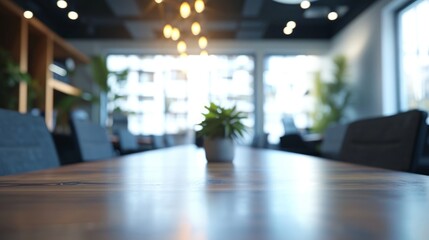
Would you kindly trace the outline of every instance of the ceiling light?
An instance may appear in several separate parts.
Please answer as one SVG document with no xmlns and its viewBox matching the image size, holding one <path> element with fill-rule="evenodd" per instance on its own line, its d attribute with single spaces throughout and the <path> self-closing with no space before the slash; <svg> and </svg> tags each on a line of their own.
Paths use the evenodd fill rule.
<svg viewBox="0 0 429 240">
<path fill-rule="evenodd" d="M 66 8 L 68 5 L 66 1 L 64 0 L 58 0 L 57 2 L 57 6 L 62 9 Z"/>
<path fill-rule="evenodd" d="M 199 38 L 198 44 L 201 49 L 205 49 L 207 47 L 208 43 L 208 41 L 206 37 L 203 36 Z"/>
<path fill-rule="evenodd" d="M 200 53 L 201 56 L 208 56 L 208 52 L 206 50 L 202 50 Z"/>
<path fill-rule="evenodd" d="M 172 31 L 173 29 L 171 25 L 170 24 L 166 24 L 163 29 L 163 34 L 165 38 L 169 38 L 172 37 Z"/>
<path fill-rule="evenodd" d="M 155 2 L 159 4 L 163 2 L 163 0 L 155 0 Z"/>
<path fill-rule="evenodd" d="M 70 11 L 68 14 L 69 19 L 74 20 L 76 20 L 78 17 L 78 13 L 74 11 Z"/>
<path fill-rule="evenodd" d="M 201 30 L 201 26 L 198 22 L 194 22 L 191 27 L 191 32 L 192 30 L 193 35 L 197 35 L 200 34 Z"/>
<path fill-rule="evenodd" d="M 180 7 L 180 14 L 182 17 L 183 18 L 187 18 L 189 17 L 191 13 L 191 9 L 189 3 L 187 2 L 183 2 Z"/>
<path fill-rule="evenodd" d="M 283 33 L 286 35 L 289 35 L 293 33 L 293 29 L 288 27 L 286 27 L 283 29 Z"/>
<path fill-rule="evenodd" d="M 177 45 L 177 49 L 179 53 L 184 53 L 186 51 L 187 47 L 186 43 L 183 41 L 179 41 Z"/>
<path fill-rule="evenodd" d="M 196 12 L 199 13 L 203 12 L 205 8 L 205 4 L 203 0 L 196 0 L 194 6 Z"/>
<path fill-rule="evenodd" d="M 304 2 L 303 0 L 300 4 L 301 8 L 304 9 L 308 9 L 311 5 L 310 1 L 305 0 Z"/>
<path fill-rule="evenodd" d="M 32 11 L 28 10 L 26 10 L 23 14 L 23 15 L 26 19 L 30 19 L 34 16 L 33 15 Z"/>
<path fill-rule="evenodd" d="M 332 21 L 337 19 L 338 17 L 338 13 L 337 13 L 334 11 L 330 12 L 328 15 L 328 19 Z"/>
<path fill-rule="evenodd" d="M 294 29 L 296 26 L 296 22 L 292 21 L 288 21 L 290 22 L 287 22 L 286 27 L 292 29 Z"/>
<path fill-rule="evenodd" d="M 180 35 L 180 32 L 178 28 L 174 28 L 173 27 L 172 32 L 171 36 L 172 40 L 177 41 L 180 37 L 181 33 Z"/>
</svg>

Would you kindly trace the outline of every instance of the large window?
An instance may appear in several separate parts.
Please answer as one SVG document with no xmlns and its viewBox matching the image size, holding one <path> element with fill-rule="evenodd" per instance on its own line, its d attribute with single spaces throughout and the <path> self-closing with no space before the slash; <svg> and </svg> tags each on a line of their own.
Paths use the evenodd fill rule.
<svg viewBox="0 0 429 240">
<path fill-rule="evenodd" d="M 429 17 L 429 0 L 421 0 L 415 2 L 403 10 L 399 14 L 399 59 L 400 79 L 401 109 L 404 110 L 414 108 L 429 110 L 429 33 L 428 29 Z"/>
<path fill-rule="evenodd" d="M 252 130 L 254 123 L 254 100 L 253 95 L 254 89 L 254 57 L 247 55 L 215 55 L 206 57 L 200 56 L 193 56 L 183 57 L 168 55 L 110 55 L 107 60 L 108 67 L 111 71 L 130 70 L 128 77 L 125 81 L 120 81 L 112 76 L 108 82 L 111 89 L 109 98 L 108 111 L 111 115 L 118 110 L 128 113 L 128 128 L 132 133 L 148 135 L 153 134 L 158 135 L 168 133 L 178 133 L 194 129 L 195 124 L 201 121 L 205 105 L 212 101 L 226 105 L 236 105 L 239 110 L 247 113 L 246 125 Z"/>
<path fill-rule="evenodd" d="M 280 137 L 284 134 L 285 130 L 281 119 L 287 116 L 292 118 L 295 124 L 298 129 L 305 129 L 312 126 L 311 117 L 311 113 L 314 106 L 314 99 L 311 92 L 314 82 L 315 71 L 320 70 L 320 58 L 316 56 L 274 56 L 267 57 L 265 61 L 264 82 L 264 131 L 269 134 L 268 139 L 269 143 L 274 144 L 278 143 Z"/>
</svg>

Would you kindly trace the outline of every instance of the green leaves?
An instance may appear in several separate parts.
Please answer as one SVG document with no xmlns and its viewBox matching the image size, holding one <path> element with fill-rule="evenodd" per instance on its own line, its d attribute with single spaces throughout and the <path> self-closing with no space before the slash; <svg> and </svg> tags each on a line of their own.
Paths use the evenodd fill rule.
<svg viewBox="0 0 429 240">
<path fill-rule="evenodd" d="M 109 92 L 108 79 L 109 75 L 114 74 L 119 81 L 121 81 L 126 80 L 128 75 L 129 71 L 128 69 L 118 72 L 112 72 L 108 69 L 106 60 L 107 59 L 102 56 L 98 55 L 91 57 L 91 66 L 93 75 L 93 79 L 95 83 L 99 86 L 101 91 L 105 92 Z"/>
<path fill-rule="evenodd" d="M 18 87 L 21 82 L 29 83 L 29 94 L 33 93 L 31 88 L 35 83 L 29 74 L 25 72 L 21 71 L 20 67 L 13 59 L 7 51 L 3 49 L 0 49 L 0 107 L 4 108 L 13 109 L 17 110 L 18 102 Z M 29 100 L 32 100 L 31 95 L 29 95 Z"/>
<path fill-rule="evenodd" d="M 204 107 L 209 111 L 207 113 L 203 113 L 204 119 L 199 125 L 203 128 L 197 133 L 201 136 L 212 138 L 228 138 L 235 139 L 243 136 L 246 131 L 246 126 L 242 123 L 242 119 L 246 118 L 245 114 L 241 112 L 236 110 L 236 106 L 229 108 L 224 108 L 212 102 L 209 105 Z"/>
<path fill-rule="evenodd" d="M 105 58 L 99 55 L 91 57 L 91 65 L 93 76 L 93 80 L 95 81 L 102 91 L 107 92 L 109 90 L 107 82 L 109 71 L 107 67 L 106 60 Z"/>
<path fill-rule="evenodd" d="M 322 81 L 320 72 L 316 74 L 315 79 L 314 95 L 317 101 L 315 112 L 313 113 L 314 125 L 312 130 L 315 132 L 322 133 L 328 126 L 330 124 L 334 122 L 338 122 L 342 119 L 344 110 L 348 105 L 351 93 L 347 86 L 346 81 L 347 61 L 344 56 L 338 56 L 333 59 L 333 61 L 335 68 L 333 75 L 333 82 Z"/>
</svg>

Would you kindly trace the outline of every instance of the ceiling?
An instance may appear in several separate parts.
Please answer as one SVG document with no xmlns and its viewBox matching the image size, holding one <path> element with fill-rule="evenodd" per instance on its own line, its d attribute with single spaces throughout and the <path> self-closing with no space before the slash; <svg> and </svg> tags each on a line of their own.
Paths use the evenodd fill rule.
<svg viewBox="0 0 429 240">
<path fill-rule="evenodd" d="M 190 18 L 196 19 L 201 22 L 203 33 L 211 39 L 329 39 L 377 0 L 312 0 L 310 9 L 304 10 L 297 4 L 285 4 L 270 0 L 205 0 L 206 8 L 202 14 L 193 14 Z M 165 0 L 159 5 L 153 0 L 67 0 L 69 6 L 65 9 L 61 9 L 56 6 L 56 0 L 12 0 L 23 8 L 32 10 L 35 16 L 64 38 L 73 39 L 125 39 L 154 40 L 163 38 L 162 29 L 167 22 L 185 29 L 190 24 L 191 20 L 184 21 L 179 17 L 178 8 L 182 0 Z M 286 23 L 291 20 L 295 21 L 297 25 L 291 35 L 284 35 L 283 30 Z M 340 16 L 336 21 L 327 20 L 327 13 L 332 10 L 337 10 Z M 76 21 L 69 20 L 66 13 L 70 10 L 74 10 L 80 15 Z M 191 3 L 195 0 L 187 0 Z"/>
</svg>

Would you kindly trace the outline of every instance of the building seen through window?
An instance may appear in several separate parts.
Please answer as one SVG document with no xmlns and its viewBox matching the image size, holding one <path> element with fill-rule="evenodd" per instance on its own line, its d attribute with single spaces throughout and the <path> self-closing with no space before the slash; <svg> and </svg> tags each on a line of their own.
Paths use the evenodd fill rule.
<svg viewBox="0 0 429 240">
<path fill-rule="evenodd" d="M 201 114 L 205 111 L 204 107 L 211 101 L 227 106 L 236 105 L 239 110 L 247 113 L 248 117 L 245 122 L 249 129 L 253 129 L 254 123 L 254 58 L 249 55 L 230 55 L 192 56 L 183 57 L 168 55 L 109 55 L 107 59 L 108 68 L 112 71 L 120 71 L 124 69 L 129 69 L 128 78 L 124 81 L 118 81 L 113 75 L 108 81 L 111 91 L 109 95 L 108 111 L 111 117 L 118 112 L 126 113 L 128 121 L 128 128 L 134 134 L 151 135 L 174 134 L 194 130 L 196 124 L 202 120 Z"/>
<path fill-rule="evenodd" d="M 402 110 L 417 108 L 424 110 L 429 111 L 429 33 L 428 29 L 429 17 L 429 0 L 420 0 L 413 3 L 401 11 L 398 16 L 399 38 L 399 64 L 400 76 L 399 83 L 401 106 Z"/>
</svg>

